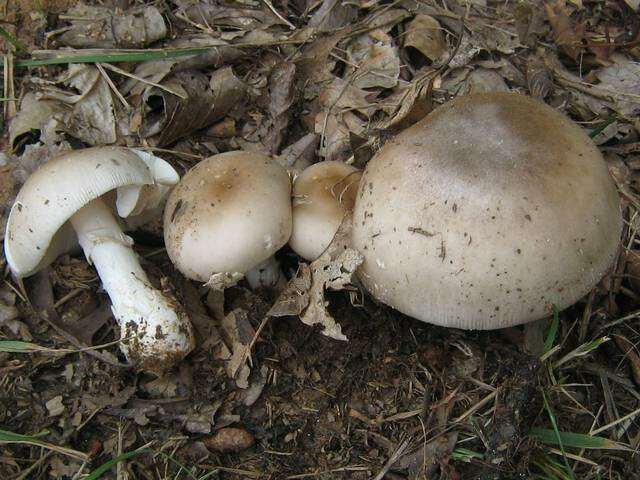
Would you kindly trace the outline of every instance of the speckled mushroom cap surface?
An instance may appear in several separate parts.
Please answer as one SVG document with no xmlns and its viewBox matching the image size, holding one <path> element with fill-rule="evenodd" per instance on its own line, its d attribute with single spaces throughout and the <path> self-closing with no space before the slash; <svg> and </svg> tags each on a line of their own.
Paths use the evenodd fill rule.
<svg viewBox="0 0 640 480">
<path fill-rule="evenodd" d="M 353 207 L 361 175 L 361 171 L 340 161 L 323 161 L 306 168 L 295 180 L 293 186 L 293 229 L 289 244 L 295 252 L 307 260 L 312 261 L 319 257 L 329 245 L 338 229 L 346 212 L 350 212 Z"/>
<path fill-rule="evenodd" d="M 170 195 L 165 208 L 164 223 L 164 237 L 169 258 L 186 277 L 206 283 L 214 273 L 246 273 L 270 257 L 289 240 L 291 232 L 291 184 L 289 175 L 286 170 L 267 156 L 250 152 L 229 152 L 206 158 L 186 173 Z"/>
<path fill-rule="evenodd" d="M 148 186 L 158 182 L 168 185 L 177 183 L 179 177 L 173 168 L 163 160 L 144 153 L 121 147 L 96 147 L 66 152 L 56 157 L 39 167 L 27 180 L 19 192 L 11 209 L 7 224 L 4 245 L 6 258 L 14 274 L 20 278 L 31 275 L 53 261 L 61 253 L 69 249 L 69 245 L 75 242 L 75 235 L 68 221 L 83 206 L 112 190 Z"/>
<path fill-rule="evenodd" d="M 532 321 L 548 315 L 555 304 L 560 310 L 574 303 L 590 291 L 611 266 L 617 251 L 622 225 L 618 194 L 599 150 L 581 128 L 555 109 L 520 94 L 492 93 L 457 98 L 439 108 L 383 146 L 366 167 L 355 201 L 352 245 L 366 257 L 357 275 L 375 298 L 414 318 L 439 325 L 469 329 L 494 329 Z"/>
</svg>

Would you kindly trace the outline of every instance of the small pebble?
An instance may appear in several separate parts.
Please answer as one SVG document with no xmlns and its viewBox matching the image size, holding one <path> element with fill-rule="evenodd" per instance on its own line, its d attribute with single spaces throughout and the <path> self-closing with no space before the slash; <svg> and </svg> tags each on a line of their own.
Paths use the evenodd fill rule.
<svg viewBox="0 0 640 480">
<path fill-rule="evenodd" d="M 203 439 L 203 441 L 208 448 L 222 453 L 236 452 L 235 453 L 243 451 L 251 447 L 254 443 L 254 438 L 252 434 L 245 430 L 240 428 L 230 428 L 223 428 L 216 432 L 213 436 Z"/>
</svg>

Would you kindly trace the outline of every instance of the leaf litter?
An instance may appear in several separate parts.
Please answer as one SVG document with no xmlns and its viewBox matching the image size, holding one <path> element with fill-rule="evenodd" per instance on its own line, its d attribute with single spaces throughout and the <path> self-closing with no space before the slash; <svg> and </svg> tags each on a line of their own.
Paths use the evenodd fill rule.
<svg viewBox="0 0 640 480">
<path fill-rule="evenodd" d="M 616 270 L 594 292 L 561 315 L 558 328 L 541 358 L 551 320 L 497 332 L 460 332 L 418 323 L 372 301 L 359 290 L 354 273 L 362 258 L 345 244 L 346 224 L 321 258 L 307 265 L 286 248 L 277 255 L 290 281 L 283 293 L 248 291 L 241 278 L 214 278 L 209 288 L 188 281 L 175 272 L 162 249 L 161 229 L 136 232 L 136 247 L 153 282 L 175 291 L 197 329 L 197 348 L 177 370 L 160 379 L 135 373 L 118 357 L 116 326 L 92 268 L 72 252 L 59 258 L 48 272 L 19 285 L 7 272 L 0 293 L 0 341 L 27 342 L 35 347 L 24 354 L 0 350 L 0 426 L 21 435 L 44 431 L 47 453 L 35 444 L 0 444 L 0 478 L 46 478 L 86 474 L 115 458 L 145 447 L 156 453 L 114 463 L 102 478 L 158 478 L 155 472 L 199 478 L 210 473 L 251 478 L 525 478 L 543 475 L 564 478 L 633 477 L 640 467 L 631 451 L 638 448 L 640 271 L 638 238 L 640 25 L 636 2 L 526 1 L 520 2 L 403 0 L 396 2 L 205 0 L 73 2 L 64 0 L 38 3 L 23 0 L 1 4 L 5 44 L 3 148 L 0 170 L 3 222 L 19 185 L 41 164 L 60 151 L 90 145 L 126 145 L 148 149 L 168 160 L 182 173 L 207 155 L 244 148 L 272 155 L 295 175 L 317 160 L 341 160 L 363 167 L 383 143 L 452 97 L 474 92 L 508 90 L 535 96 L 570 116 L 590 133 L 604 153 L 620 191 L 627 225 Z M 56 64 L 24 68 L 20 62 L 32 59 Z M 86 462 L 67 457 L 65 447 L 88 458 Z"/>
</svg>

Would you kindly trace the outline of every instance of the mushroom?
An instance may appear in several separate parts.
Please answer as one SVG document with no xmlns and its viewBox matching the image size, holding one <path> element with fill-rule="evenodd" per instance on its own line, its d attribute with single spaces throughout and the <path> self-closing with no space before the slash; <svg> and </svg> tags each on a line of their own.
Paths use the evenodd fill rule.
<svg viewBox="0 0 640 480">
<path fill-rule="evenodd" d="M 521 95 L 509 93 L 487 93 L 453 99 L 387 143 L 366 166 L 354 206 L 352 244 L 366 258 L 357 275 L 375 298 L 414 318 L 439 325 L 470 329 L 496 329 L 547 317 L 554 305 L 559 309 L 567 308 L 589 292 L 609 269 L 617 253 L 622 224 L 618 193 L 599 151 L 583 130 L 561 113 L 540 102 Z"/>
<path fill-rule="evenodd" d="M 319 257 L 329 245 L 338 229 L 346 213 L 352 211 L 361 171 L 354 167 L 338 161 L 323 161 L 306 168 L 295 180 L 293 184 L 293 227 L 289 244 L 296 253 L 307 260 L 312 261 Z"/>
<path fill-rule="evenodd" d="M 201 161 L 183 177 L 168 198 L 164 218 L 164 236 L 168 255 L 178 270 L 191 279 L 203 282 L 211 282 L 216 274 L 228 275 L 235 278 L 243 273 L 252 288 L 283 285 L 284 280 L 273 254 L 288 242 L 291 232 L 291 182 L 286 170 L 268 157 L 252 152 L 233 151 L 213 156 Z"/>
<path fill-rule="evenodd" d="M 30 176 L 22 187 L 11 209 L 7 225 L 4 245 L 6 258 L 14 275 L 19 278 L 30 276 L 46 266 L 60 253 L 67 250 L 74 232 L 89 262 L 95 266 L 103 286 L 111 300 L 113 315 L 121 327 L 121 348 L 128 360 L 142 370 L 160 374 L 189 353 L 195 344 L 191 323 L 182 308 L 151 285 L 132 247 L 132 240 L 124 234 L 109 205 L 106 194 L 117 188 L 117 207 L 128 212 L 143 211 L 143 205 L 155 207 L 162 193 L 179 180 L 178 174 L 167 162 L 143 152 L 119 147 L 98 147 L 66 152 L 44 164 Z"/>
</svg>

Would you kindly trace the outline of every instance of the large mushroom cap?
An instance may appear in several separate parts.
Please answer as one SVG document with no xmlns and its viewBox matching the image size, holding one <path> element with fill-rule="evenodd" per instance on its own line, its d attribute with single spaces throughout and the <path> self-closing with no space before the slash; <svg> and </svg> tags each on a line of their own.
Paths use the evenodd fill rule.
<svg viewBox="0 0 640 480">
<path fill-rule="evenodd" d="M 353 245 L 366 257 L 358 276 L 374 297 L 408 315 L 427 322 L 461 328 L 484 329 L 500 328 L 542 318 L 550 313 L 552 305 L 565 309 L 590 291 L 610 267 L 616 254 L 622 225 L 618 194 L 600 152 L 582 129 L 560 113 L 542 103 L 517 94 L 491 93 L 458 98 L 444 105 L 385 145 L 365 168 L 354 210 Z"/>
<path fill-rule="evenodd" d="M 8 263 L 16 276 L 25 277 L 34 273 L 55 259 L 57 254 L 68 249 L 68 244 L 76 239 L 67 221 L 79 210 L 91 201 L 114 189 L 121 189 L 127 192 L 126 197 L 134 209 L 140 187 L 162 183 L 168 185 L 177 183 L 179 177 L 170 165 L 157 157 L 121 147 L 97 147 L 66 152 L 43 165 L 29 177 L 21 189 L 10 212 L 5 235 L 5 252 Z"/>
<path fill-rule="evenodd" d="M 185 175 L 169 196 L 165 210 L 164 233 L 167 251 L 173 263 L 188 278 L 205 282 L 215 273 L 246 273 L 270 257 L 288 241 L 291 231 L 291 184 L 287 171 L 268 157 L 255 153 L 238 151 L 216 155 L 202 161 Z"/>
<path fill-rule="evenodd" d="M 293 228 L 289 243 L 294 251 L 305 259 L 312 261 L 319 257 L 329 245 L 338 229 L 346 212 L 350 212 L 353 208 L 361 172 L 354 167 L 338 161 L 323 161 L 306 168 L 295 180 L 293 187 Z"/>
</svg>

